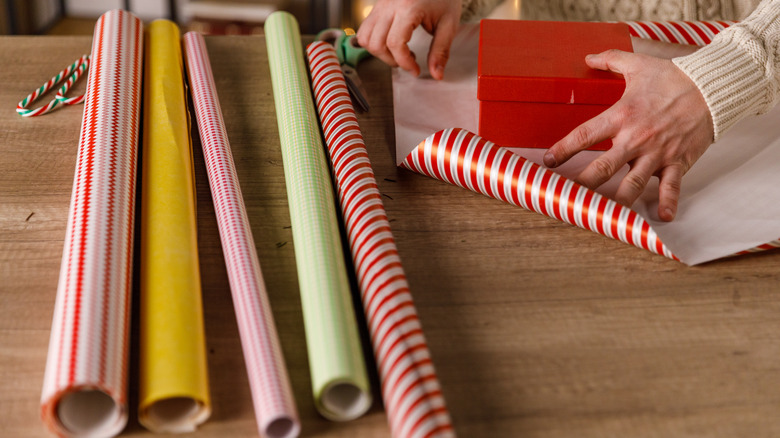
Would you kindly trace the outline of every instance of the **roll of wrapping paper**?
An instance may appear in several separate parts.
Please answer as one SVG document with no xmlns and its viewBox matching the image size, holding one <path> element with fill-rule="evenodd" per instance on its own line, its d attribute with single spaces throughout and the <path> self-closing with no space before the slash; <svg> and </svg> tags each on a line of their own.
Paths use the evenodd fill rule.
<svg viewBox="0 0 780 438">
<path fill-rule="evenodd" d="M 200 33 L 190 32 L 184 36 L 184 42 L 190 86 L 223 248 L 233 300 L 259 431 L 262 436 L 270 438 L 289 438 L 299 436 L 300 424 L 274 321 L 235 168 L 204 40 Z"/>
<path fill-rule="evenodd" d="M 154 432 L 191 432 L 211 415 L 197 241 L 196 202 L 188 113 L 184 87 L 183 67 L 178 26 L 170 21 L 157 19 L 148 26 L 145 39 L 144 116 L 143 141 L 140 278 L 140 329 L 139 422 Z"/>
<path fill-rule="evenodd" d="M 277 12 L 270 15 L 265 24 L 265 32 L 281 145 L 305 327 L 315 404 L 321 415 L 333 420 L 347 420 L 361 416 L 371 405 L 371 396 L 346 271 L 330 177 L 305 66 L 298 25 L 293 16 L 285 12 Z"/>
<path fill-rule="evenodd" d="M 127 382 L 135 187 L 142 67 L 142 21 L 126 11 L 114 10 L 102 15 L 96 23 L 75 174 L 42 394 L 42 417 L 49 429 L 60 436 L 111 436 L 120 433 L 127 421 Z"/>
<path fill-rule="evenodd" d="M 343 74 L 335 51 L 330 44 L 320 41 L 308 45 L 307 53 L 317 107 L 334 173 L 343 215 L 380 377 L 383 398 L 393 437 L 436 437 L 455 436 L 445 404 L 389 224 Z"/>
<path fill-rule="evenodd" d="M 422 142 L 406 157 L 401 166 L 417 172 L 557 219 L 677 260 L 658 237 L 656 233 L 644 219 L 629 208 L 622 205 L 528 160 L 463 129 L 448 129 L 435 133 Z"/>
<path fill-rule="evenodd" d="M 716 34 L 735 23 L 732 21 L 666 21 L 662 22 L 652 21 L 627 21 L 631 35 L 637 37 L 679 44 L 702 45 L 709 44 Z"/>
</svg>

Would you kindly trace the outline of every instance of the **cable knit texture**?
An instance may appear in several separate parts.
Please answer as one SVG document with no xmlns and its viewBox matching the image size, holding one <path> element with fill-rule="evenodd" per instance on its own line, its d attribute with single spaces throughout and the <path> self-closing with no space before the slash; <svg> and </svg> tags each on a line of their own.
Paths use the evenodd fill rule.
<svg viewBox="0 0 780 438">
<path fill-rule="evenodd" d="M 461 22 L 468 22 L 488 15 L 490 11 L 500 4 L 502 0 L 462 0 Z"/>
<path fill-rule="evenodd" d="M 732 20 L 744 18 L 756 7 L 760 0 L 521 0 L 522 18 L 534 20 L 603 21 L 657 20 L 661 21 L 682 20 L 708 20 L 727 19 Z"/>
<path fill-rule="evenodd" d="M 778 97 L 778 88 L 780 84 L 780 0 L 764 0 L 748 18 L 722 32 L 707 46 L 688 56 L 674 59 L 673 62 L 693 80 L 701 91 L 707 103 L 713 119 L 715 141 L 719 138 L 730 128 L 745 117 L 764 113 L 774 107 Z"/>
</svg>

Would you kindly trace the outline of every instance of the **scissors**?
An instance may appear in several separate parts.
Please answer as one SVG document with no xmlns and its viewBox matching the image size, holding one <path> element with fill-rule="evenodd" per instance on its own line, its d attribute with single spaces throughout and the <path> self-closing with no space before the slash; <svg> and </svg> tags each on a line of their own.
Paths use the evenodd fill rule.
<svg viewBox="0 0 780 438">
<path fill-rule="evenodd" d="M 348 35 L 344 30 L 332 28 L 324 30 L 317 34 L 316 39 L 332 44 L 335 50 L 350 93 L 362 111 L 367 112 L 370 108 L 367 98 L 367 94 L 355 69 L 361 60 L 369 56 L 369 52 L 365 49 L 359 46 L 355 34 Z"/>
</svg>

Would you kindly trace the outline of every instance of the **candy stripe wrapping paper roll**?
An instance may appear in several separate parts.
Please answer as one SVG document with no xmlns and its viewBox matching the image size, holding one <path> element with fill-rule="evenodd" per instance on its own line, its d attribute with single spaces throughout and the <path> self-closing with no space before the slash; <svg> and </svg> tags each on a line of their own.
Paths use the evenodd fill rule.
<svg viewBox="0 0 780 438">
<path fill-rule="evenodd" d="M 111 436 L 120 433 L 127 421 L 127 383 L 135 186 L 142 69 L 142 22 L 127 11 L 113 10 L 101 16 L 96 24 L 75 175 L 42 394 L 41 417 L 52 432 L 66 436 Z"/>
<path fill-rule="evenodd" d="M 305 65 L 298 25 L 293 16 L 285 12 L 277 12 L 269 16 L 265 24 L 265 32 L 281 146 L 305 328 L 315 405 L 322 415 L 333 420 L 349 420 L 364 414 L 371 405 L 371 396 L 343 254 L 330 176 Z"/>
<path fill-rule="evenodd" d="M 712 38 L 719 32 L 735 23 L 732 21 L 670 21 L 666 22 L 646 21 L 627 21 L 632 36 L 649 39 L 673 43 L 695 45 L 705 45 L 711 42 Z"/>
<path fill-rule="evenodd" d="M 211 409 L 209 391 L 197 240 L 196 203 L 188 111 L 185 93 L 179 28 L 172 21 L 158 20 L 148 25 L 145 37 L 144 113 L 141 214 L 140 301 L 139 422 L 152 431 L 175 433 L 192 431 L 209 417 Z"/>
<path fill-rule="evenodd" d="M 519 156 L 468 131 L 460 129 L 449 129 L 432 134 L 406 157 L 401 166 L 435 178 L 569 223 L 671 258 L 676 259 L 645 220 L 629 208 L 621 205 L 599 194 Z"/>
<path fill-rule="evenodd" d="M 307 53 L 315 96 L 329 154 L 331 159 L 348 236 L 381 380 L 382 393 L 393 437 L 442 437 L 455 435 L 449 417 L 402 266 L 348 91 L 335 51 L 329 43 L 315 42 L 308 46 Z"/>
<path fill-rule="evenodd" d="M 299 435 L 300 425 L 290 383 L 263 278 L 225 127 L 205 42 L 201 33 L 190 32 L 184 35 L 184 40 L 191 91 L 221 238 L 241 341 L 248 374 L 258 428 L 262 436 L 270 438 L 291 438 Z"/>
</svg>

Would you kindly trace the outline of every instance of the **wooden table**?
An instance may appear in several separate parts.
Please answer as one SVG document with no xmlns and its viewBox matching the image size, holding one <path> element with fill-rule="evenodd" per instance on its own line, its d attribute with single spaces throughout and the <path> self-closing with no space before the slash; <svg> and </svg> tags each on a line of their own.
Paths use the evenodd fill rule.
<svg viewBox="0 0 780 438">
<path fill-rule="evenodd" d="M 359 117 L 385 204 L 456 429 L 461 437 L 780 436 L 780 251 L 723 260 L 692 268 L 608 238 L 395 167 L 390 70 L 377 60 L 369 60 L 359 70 L 371 97 L 372 110 Z M 0 123 L 0 434 L 14 438 L 46 435 L 39 417 L 39 402 L 79 135 L 81 108 L 66 108 L 39 118 L 23 119 L 14 113 L 16 102 L 90 48 L 90 37 L 0 37 Z M 384 413 L 377 403 L 368 415 L 350 423 L 330 423 L 313 410 L 288 208 L 264 37 L 208 37 L 207 42 L 239 176 L 303 424 L 303 436 L 389 437 Z M 257 435 L 223 258 L 199 140 L 194 138 L 201 265 L 213 409 L 212 417 L 194 436 L 245 437 Z M 130 375 L 131 414 L 126 436 L 149 436 L 135 418 L 137 374 Z M 134 342 L 133 363 L 137 363 L 137 346 Z"/>
</svg>

